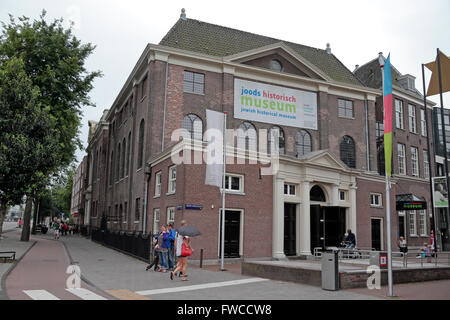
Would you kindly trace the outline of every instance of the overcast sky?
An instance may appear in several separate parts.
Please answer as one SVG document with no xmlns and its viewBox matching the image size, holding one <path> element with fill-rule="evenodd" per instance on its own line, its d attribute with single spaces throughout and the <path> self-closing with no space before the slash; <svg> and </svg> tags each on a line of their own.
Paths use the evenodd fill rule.
<svg viewBox="0 0 450 320">
<path fill-rule="evenodd" d="M 99 120 L 104 109 L 109 109 L 148 42 L 156 45 L 179 19 L 181 8 L 186 8 L 186 17 L 323 49 L 330 43 L 333 54 L 352 71 L 357 64 L 361 65 L 377 57 L 378 52 L 391 53 L 391 63 L 403 74 L 410 74 L 416 77 L 416 87 L 422 92 L 421 64 L 434 61 L 437 47 L 450 56 L 450 0 L 345 0 L 249 1 L 187 1 L 171 0 L 167 1 L 131 0 L 0 0 L 0 21 L 7 22 L 9 14 L 37 18 L 44 7 L 49 19 L 62 17 L 75 22 L 74 33 L 84 43 L 90 42 L 97 47 L 87 64 L 88 70 L 101 70 L 105 76 L 95 81 L 91 97 L 97 108 L 85 107 L 81 131 L 81 140 L 87 147 L 88 120 Z M 450 107 L 450 93 L 445 93 L 444 106 Z M 77 151 L 78 162 L 82 159 L 85 151 Z M 439 95 L 429 99 L 439 103 Z M 426 77 L 428 82 L 430 73 Z"/>
</svg>

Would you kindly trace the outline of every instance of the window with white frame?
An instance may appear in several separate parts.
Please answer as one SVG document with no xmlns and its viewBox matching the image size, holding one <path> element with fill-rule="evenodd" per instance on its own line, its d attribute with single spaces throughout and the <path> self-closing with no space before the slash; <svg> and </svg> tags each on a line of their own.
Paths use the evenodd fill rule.
<svg viewBox="0 0 450 320">
<path fill-rule="evenodd" d="M 159 197 L 161 194 L 161 188 L 162 174 L 161 172 L 157 172 L 155 176 L 155 197 Z"/>
<path fill-rule="evenodd" d="M 284 195 L 295 196 L 296 196 L 296 185 L 294 184 L 284 184 Z"/>
<path fill-rule="evenodd" d="M 419 171 L 418 154 L 418 148 L 415 147 L 411 147 L 411 162 L 412 176 L 419 176 Z"/>
<path fill-rule="evenodd" d="M 426 228 L 426 210 L 420 210 L 418 211 L 419 215 L 418 217 L 419 219 L 419 232 L 420 236 L 425 236 L 427 235 Z"/>
<path fill-rule="evenodd" d="M 167 224 L 170 224 L 175 222 L 175 207 L 168 207 L 167 210 Z"/>
<path fill-rule="evenodd" d="M 153 211 L 153 234 L 157 234 L 159 232 L 160 214 L 160 210 L 159 208 L 155 208 Z"/>
<path fill-rule="evenodd" d="M 414 105 L 409 104 L 408 106 L 409 112 L 409 128 L 410 132 L 415 133 L 417 133 L 416 113 L 416 109 Z"/>
<path fill-rule="evenodd" d="M 400 129 L 404 129 L 403 112 L 403 102 L 400 100 L 395 99 L 395 105 L 396 123 L 396 127 Z"/>
<path fill-rule="evenodd" d="M 243 193 L 244 191 L 243 181 L 243 177 L 244 176 L 240 175 L 227 174 L 225 178 L 225 190 L 228 192 L 239 192 Z"/>
<path fill-rule="evenodd" d="M 347 192 L 343 190 L 339 190 L 339 198 L 341 201 L 345 201 L 347 198 Z"/>
<path fill-rule="evenodd" d="M 173 166 L 169 168 L 169 174 L 168 189 L 168 193 L 175 193 L 176 191 L 176 166 Z"/>
<path fill-rule="evenodd" d="M 371 193 L 370 196 L 370 205 L 376 207 L 381 207 L 382 205 L 382 195 L 378 193 Z"/>
<path fill-rule="evenodd" d="M 430 169 L 428 157 L 428 152 L 427 150 L 423 150 L 424 168 L 424 177 L 425 179 L 429 179 L 429 171 Z"/>
<path fill-rule="evenodd" d="M 406 166 L 405 149 L 405 145 L 403 144 L 397 144 L 398 148 L 397 152 L 398 162 L 398 166 L 399 174 L 406 175 Z"/>
<path fill-rule="evenodd" d="M 421 132 L 422 136 L 427 136 L 427 125 L 425 117 L 425 113 L 423 109 L 422 108 L 420 112 L 421 114 Z"/>
<path fill-rule="evenodd" d="M 409 224 L 410 236 L 415 236 L 417 235 L 416 220 L 416 211 L 410 211 L 409 214 Z"/>
</svg>

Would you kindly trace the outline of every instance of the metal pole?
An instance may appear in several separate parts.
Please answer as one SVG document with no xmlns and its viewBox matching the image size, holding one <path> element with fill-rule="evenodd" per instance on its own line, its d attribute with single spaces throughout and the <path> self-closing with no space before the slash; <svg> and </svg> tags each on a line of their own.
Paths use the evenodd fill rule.
<svg viewBox="0 0 450 320">
<path fill-rule="evenodd" d="M 224 113 L 223 137 L 223 169 L 222 190 L 222 210 L 221 217 L 222 225 L 221 250 L 221 271 L 225 271 L 224 264 L 224 255 L 225 233 L 225 194 L 226 166 L 226 126 L 227 114 L 225 111 Z"/>
<path fill-rule="evenodd" d="M 448 152 L 447 147 L 445 130 L 444 113 L 443 99 L 442 88 L 441 65 L 440 60 L 440 51 L 438 47 L 437 52 L 438 73 L 439 81 L 440 96 L 441 112 L 441 120 L 443 139 L 444 144 L 445 166 L 446 173 L 447 189 L 447 201 L 448 205 L 447 210 L 447 217 L 450 213 L 450 203 L 448 195 L 450 186 L 450 182 L 448 164 Z M 435 238 L 436 239 L 436 233 L 434 236 Z M 444 246 L 444 243 L 441 244 Z M 435 241 L 436 244 L 436 240 Z"/>
<path fill-rule="evenodd" d="M 434 250 L 437 251 L 437 243 L 436 238 L 437 240 L 436 221 L 434 203 L 433 187 L 432 176 L 432 168 L 431 149 L 429 129 L 428 120 L 427 103 L 426 98 L 426 92 L 424 64 L 422 64 L 422 71 L 424 99 L 424 110 L 426 126 L 427 144 L 427 152 L 429 167 L 430 194 L 431 198 L 431 207 L 433 220 L 433 224 L 432 229 L 434 233 L 434 246 L 435 246 Z"/>
</svg>

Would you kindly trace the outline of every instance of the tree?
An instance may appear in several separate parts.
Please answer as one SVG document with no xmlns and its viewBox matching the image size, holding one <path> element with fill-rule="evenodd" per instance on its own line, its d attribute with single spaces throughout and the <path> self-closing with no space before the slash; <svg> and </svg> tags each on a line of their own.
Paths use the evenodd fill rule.
<svg viewBox="0 0 450 320">
<path fill-rule="evenodd" d="M 81 107 L 86 105 L 94 106 L 88 95 L 92 88 L 94 79 L 102 75 L 100 71 L 88 72 L 84 66 L 86 60 L 95 48 L 90 43 L 82 44 L 72 33 L 72 28 L 64 29 L 63 24 L 63 19 L 56 19 L 50 23 L 45 22 L 45 9 L 39 19 L 32 22 L 26 17 L 20 17 L 18 23 L 11 15 L 9 24 L 2 23 L 3 30 L 0 39 L 0 68 L 7 67 L 10 61 L 21 61 L 20 67 L 22 78 L 16 81 L 24 80 L 22 85 L 26 87 L 28 96 L 33 98 L 32 102 L 37 112 L 44 112 L 50 120 L 44 134 L 51 132 L 50 136 L 39 135 L 41 148 L 35 152 L 31 152 L 34 162 L 27 161 L 28 168 L 19 168 L 9 161 L 1 164 L 8 165 L 4 169 L 8 174 L 17 175 L 17 182 L 21 181 L 26 187 L 19 187 L 18 182 L 8 186 L 0 185 L 0 192 L 5 200 L 0 202 L 2 212 L 4 203 L 14 203 L 20 197 L 25 194 L 29 197 L 39 197 L 39 193 L 50 183 L 51 176 L 68 166 L 73 160 L 76 149 L 82 147 L 79 137 L 79 129 L 81 118 Z M 21 139 L 16 139 L 14 133 L 5 132 L 13 137 L 16 144 L 22 144 L 15 155 L 17 159 L 24 158 L 28 160 L 29 139 L 33 139 L 33 136 L 24 134 Z M 28 209 L 25 210 L 22 240 L 27 241 L 29 236 L 30 205 L 32 201 L 27 201 Z M 19 110 L 27 103 L 27 99 L 20 99 L 20 92 L 8 87 L 10 83 L 3 83 L 4 89 L 13 93 L 17 102 L 15 106 Z M 14 159 L 12 150 L 8 150 L 8 160 Z M 10 101 L 6 99 L 4 105 L 11 109 Z M 31 134 L 31 128 L 24 128 L 25 132 Z M 11 117 L 13 113 L 9 113 L 4 116 Z"/>
</svg>

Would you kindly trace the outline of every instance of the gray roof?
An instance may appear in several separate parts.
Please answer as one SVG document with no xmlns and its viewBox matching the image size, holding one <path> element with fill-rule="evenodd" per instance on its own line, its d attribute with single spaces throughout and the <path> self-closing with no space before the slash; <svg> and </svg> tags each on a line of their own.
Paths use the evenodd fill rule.
<svg viewBox="0 0 450 320">
<path fill-rule="evenodd" d="M 324 50 L 260 35 L 230 28 L 204 22 L 192 19 L 182 19 L 180 18 L 161 41 L 159 44 L 162 45 L 180 49 L 214 56 L 223 57 L 247 51 L 276 43 L 282 42 L 299 54 L 335 81 L 361 86 L 363 85 L 350 70 L 345 67 L 333 54 L 329 54 Z"/>
</svg>

